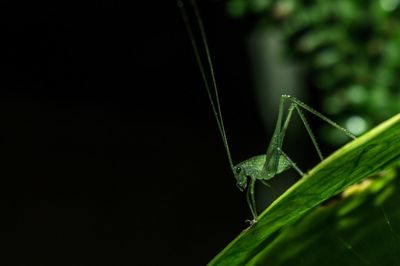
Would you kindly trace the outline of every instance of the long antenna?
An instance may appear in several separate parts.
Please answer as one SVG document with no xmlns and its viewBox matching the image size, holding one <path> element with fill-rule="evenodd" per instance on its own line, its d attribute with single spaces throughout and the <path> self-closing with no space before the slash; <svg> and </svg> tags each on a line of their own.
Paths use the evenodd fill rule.
<svg viewBox="0 0 400 266">
<path fill-rule="evenodd" d="M 218 126 L 223 142 L 228 158 L 232 170 L 234 166 L 232 160 L 228 143 L 225 131 L 220 105 L 217 86 L 213 67 L 209 50 L 206 36 L 204 28 L 202 21 L 196 2 L 193 0 L 191 2 L 196 18 L 199 28 L 207 58 L 208 64 L 210 70 L 216 103 L 215 105 L 211 92 L 210 87 L 208 83 L 203 64 L 201 60 L 200 55 L 188 17 L 182 1 L 177 1 L 177 4 L 181 11 L 182 16 L 194 51 L 195 55 L 207 92 L 212 108 L 215 117 L 217 122 Z"/>
</svg>

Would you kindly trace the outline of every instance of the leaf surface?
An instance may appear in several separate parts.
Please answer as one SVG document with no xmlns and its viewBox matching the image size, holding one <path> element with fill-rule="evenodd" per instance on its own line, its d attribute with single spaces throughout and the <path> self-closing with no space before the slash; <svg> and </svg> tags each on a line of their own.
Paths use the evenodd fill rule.
<svg viewBox="0 0 400 266">
<path fill-rule="evenodd" d="M 242 232 L 211 261 L 208 265 L 246 265 L 261 252 L 275 239 L 279 236 L 279 230 L 283 227 L 293 223 L 322 202 L 341 192 L 348 187 L 393 165 L 400 160 L 400 113 L 391 118 L 339 149 L 312 169 L 308 173 L 270 205 L 259 217 L 257 223 Z"/>
</svg>

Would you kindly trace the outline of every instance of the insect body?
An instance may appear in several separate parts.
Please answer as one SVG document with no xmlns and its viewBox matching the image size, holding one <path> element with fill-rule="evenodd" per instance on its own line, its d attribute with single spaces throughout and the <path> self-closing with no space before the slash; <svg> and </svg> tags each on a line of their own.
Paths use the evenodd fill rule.
<svg viewBox="0 0 400 266">
<path fill-rule="evenodd" d="M 203 42 L 212 81 L 208 81 L 204 68 L 187 15 L 182 2 L 178 2 L 193 48 L 196 57 L 211 105 L 223 142 L 233 174 L 236 180 L 237 187 L 242 191 L 247 190 L 247 201 L 253 216 L 253 224 L 257 219 L 257 213 L 254 194 L 255 183 L 258 179 L 263 185 L 270 186 L 266 182 L 281 173 L 291 168 L 297 171 L 301 176 L 305 175 L 282 149 L 283 142 L 286 132 L 294 111 L 296 111 L 304 125 L 321 160 L 323 160 L 323 156 L 304 114 L 302 109 L 318 117 L 339 130 L 354 140 L 354 135 L 331 120 L 299 100 L 289 95 L 282 95 L 280 101 L 278 114 L 275 129 L 265 154 L 252 157 L 234 166 L 231 156 L 223 122 L 219 100 L 218 91 L 210 55 L 203 25 L 195 1 L 191 0 Z M 213 93 L 211 93 L 210 82 L 213 89 Z M 288 105 L 287 111 L 285 113 L 285 107 Z"/>
<path fill-rule="evenodd" d="M 274 132 L 267 150 L 266 155 L 261 155 L 253 157 L 235 166 L 233 170 L 237 185 L 242 192 L 248 185 L 247 194 L 247 200 L 255 222 L 257 218 L 257 214 L 254 197 L 254 185 L 256 180 L 260 181 L 265 185 L 269 186 L 266 181 L 291 168 L 295 169 L 301 176 L 305 175 L 282 149 L 283 142 L 286 132 L 288 126 L 294 110 L 296 110 L 304 125 L 321 160 L 324 158 L 308 123 L 301 109 L 303 109 L 315 115 L 339 130 L 354 140 L 355 136 L 345 129 L 294 97 L 287 95 L 282 95 L 280 101 L 278 117 Z M 287 112 L 285 120 L 283 120 L 284 108 L 285 101 L 290 103 Z M 251 180 L 247 185 L 247 179 Z"/>
</svg>

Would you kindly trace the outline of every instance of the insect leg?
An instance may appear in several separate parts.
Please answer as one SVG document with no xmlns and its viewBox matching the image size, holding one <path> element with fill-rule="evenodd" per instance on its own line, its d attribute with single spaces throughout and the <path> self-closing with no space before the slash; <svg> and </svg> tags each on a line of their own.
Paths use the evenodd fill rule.
<svg viewBox="0 0 400 266">
<path fill-rule="evenodd" d="M 304 172 L 299 169 L 301 168 L 298 168 L 296 164 L 290 159 L 290 157 L 279 148 L 276 149 L 278 150 L 280 154 L 282 154 L 285 158 L 296 171 L 302 176 L 304 175 Z"/>
<path fill-rule="evenodd" d="M 256 179 L 255 178 L 251 178 L 250 187 L 249 187 L 250 189 L 251 199 L 253 207 L 254 212 L 253 216 L 254 214 L 254 220 L 256 220 L 258 215 L 257 216 L 257 211 L 255 199 L 255 193 L 254 191 L 255 187 L 255 183 Z"/>
<path fill-rule="evenodd" d="M 292 102 L 318 117 L 329 124 L 345 134 L 346 135 L 353 139 L 356 139 L 356 137 L 351 133 L 347 130 L 320 113 L 307 105 L 299 100 L 289 95 L 282 95 L 282 98 L 287 99 Z"/>
<path fill-rule="evenodd" d="M 282 142 L 286 131 L 292 115 L 293 109 L 297 109 L 296 110 L 300 117 L 310 137 L 317 152 L 319 157 L 320 157 L 321 161 L 323 160 L 323 156 L 315 137 L 312 131 L 306 118 L 296 103 L 292 102 L 289 107 L 287 117 L 285 121 L 284 125 L 282 129 L 281 136 Z M 286 99 L 283 95 L 281 99 Z"/>
<path fill-rule="evenodd" d="M 267 180 L 272 178 L 278 173 L 281 166 L 279 161 L 280 155 L 277 149 L 282 147 L 282 146 L 286 131 L 288 127 L 295 106 L 292 102 L 288 109 L 286 117 L 282 125 L 282 117 L 284 113 L 284 104 L 285 98 L 281 97 L 278 116 L 277 123 L 274 132 L 267 150 L 265 163 L 262 171 L 266 174 L 265 178 L 259 178 L 261 179 L 265 179 Z"/>
<path fill-rule="evenodd" d="M 259 179 L 258 179 L 262 184 L 270 188 L 272 186 L 268 184 L 265 180 Z"/>
<path fill-rule="evenodd" d="M 319 157 L 320 157 L 321 161 L 324 159 L 324 158 L 318 144 L 314 135 L 312 131 L 306 118 L 303 113 L 300 109 L 296 103 L 295 107 L 306 129 L 310 137 L 317 152 Z"/>
<path fill-rule="evenodd" d="M 257 213 L 255 201 L 254 192 L 255 179 L 251 178 L 251 181 L 250 181 L 246 196 L 247 200 L 249 206 L 254 219 L 254 222 L 257 218 Z"/>
<path fill-rule="evenodd" d="M 283 141 L 283 139 L 285 135 L 287 129 L 291 118 L 292 116 L 293 111 L 295 107 L 295 106 L 293 103 L 289 105 L 287 116 L 284 123 L 280 136 L 281 138 L 281 144 Z"/>
</svg>

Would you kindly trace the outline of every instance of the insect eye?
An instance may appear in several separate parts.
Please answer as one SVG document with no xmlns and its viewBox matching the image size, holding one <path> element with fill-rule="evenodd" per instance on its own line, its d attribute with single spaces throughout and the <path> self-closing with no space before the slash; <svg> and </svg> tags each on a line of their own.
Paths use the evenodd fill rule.
<svg viewBox="0 0 400 266">
<path fill-rule="evenodd" d="M 240 168 L 242 167 L 236 167 L 235 171 L 238 175 L 240 173 L 242 169 Z"/>
</svg>

